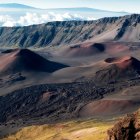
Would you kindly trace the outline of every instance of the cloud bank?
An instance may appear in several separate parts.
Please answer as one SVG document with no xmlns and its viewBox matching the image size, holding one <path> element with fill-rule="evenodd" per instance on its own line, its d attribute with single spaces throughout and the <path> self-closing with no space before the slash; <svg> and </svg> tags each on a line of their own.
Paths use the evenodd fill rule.
<svg viewBox="0 0 140 140">
<path fill-rule="evenodd" d="M 16 19 L 14 17 L 7 15 L 0 15 L 0 26 L 6 27 L 21 26 L 26 26 L 35 24 L 39 24 L 48 22 L 53 21 L 61 21 L 78 20 L 94 20 L 94 18 L 90 17 L 86 17 L 76 14 L 72 14 L 66 13 L 62 14 L 51 12 L 49 12 L 45 14 L 29 13 L 27 13 L 23 16 L 21 16 Z"/>
</svg>

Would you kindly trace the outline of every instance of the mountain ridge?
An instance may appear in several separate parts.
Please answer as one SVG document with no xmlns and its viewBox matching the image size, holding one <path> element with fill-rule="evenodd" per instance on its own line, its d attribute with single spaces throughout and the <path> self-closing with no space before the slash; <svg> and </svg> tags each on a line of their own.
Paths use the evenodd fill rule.
<svg viewBox="0 0 140 140">
<path fill-rule="evenodd" d="M 128 12 L 122 11 L 111 11 L 99 9 L 87 7 L 69 7 L 65 8 L 50 8 L 46 10 L 75 10 L 73 11 L 87 10 L 89 12 L 97 11 L 100 12 L 107 12 L 120 13 L 124 13 L 128 14 Z"/>
<path fill-rule="evenodd" d="M 1 27 L 0 30 L 0 46 L 3 47 L 3 46 L 8 47 L 36 47 L 57 46 L 70 46 L 70 44 L 73 44 L 82 43 L 86 41 L 91 42 L 110 42 L 114 41 L 125 42 L 140 42 L 139 32 L 140 20 L 140 14 L 135 14 L 131 15 L 127 15 L 122 17 L 112 17 L 102 18 L 98 20 L 90 21 L 66 21 L 58 22 L 60 21 L 53 22 L 49 22 L 45 24 L 27 26 L 23 27 Z M 129 36 L 127 35 L 130 34 Z"/>
</svg>

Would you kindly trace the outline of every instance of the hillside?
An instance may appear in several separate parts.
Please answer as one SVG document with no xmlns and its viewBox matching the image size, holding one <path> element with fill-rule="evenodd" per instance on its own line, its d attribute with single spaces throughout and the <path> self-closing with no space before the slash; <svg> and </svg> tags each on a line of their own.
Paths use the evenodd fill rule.
<svg viewBox="0 0 140 140">
<path fill-rule="evenodd" d="M 104 61 L 104 65 L 106 65 L 108 66 L 96 72 L 95 79 L 96 81 L 103 82 L 113 82 L 127 80 L 132 79 L 139 78 L 140 66 L 140 61 L 132 57 L 128 56 L 123 56 L 125 57 L 117 58 L 108 58 Z"/>
<path fill-rule="evenodd" d="M 135 79 L 127 78 L 127 82 L 123 80 L 120 82 L 113 83 L 106 82 L 102 84 L 102 81 L 99 81 L 100 84 L 96 86 L 93 77 L 90 81 L 85 80 L 84 82 L 77 82 L 57 84 L 43 84 L 39 85 L 38 83 L 34 86 L 30 86 L 26 88 L 22 88 L 9 93 L 9 94 L 0 97 L 0 123 L 4 123 L 8 122 L 12 120 L 16 120 L 20 119 L 24 121 L 24 120 L 32 118 L 33 119 L 38 119 L 37 123 L 41 121 L 39 117 L 43 118 L 43 122 L 50 122 L 48 121 L 54 122 L 62 120 L 62 121 L 74 118 L 85 117 L 90 116 L 94 116 L 95 113 L 98 117 L 98 111 L 101 118 L 100 113 L 104 113 L 103 111 L 99 111 L 104 107 L 109 105 L 110 107 L 104 109 L 104 110 L 107 115 L 114 111 L 114 107 L 117 114 L 121 114 L 128 111 L 128 108 L 125 109 L 124 106 L 129 106 L 129 112 L 132 106 L 132 110 L 140 106 L 139 101 L 139 95 L 131 94 L 130 99 L 124 98 L 128 100 L 121 101 L 122 97 L 112 97 L 115 99 L 109 99 L 101 100 L 98 102 L 94 102 L 95 100 L 103 99 L 106 94 L 108 95 L 112 94 L 116 91 L 117 92 L 127 88 L 131 89 L 129 88 L 132 86 L 139 85 L 140 80 L 138 75 L 134 72 L 139 70 L 140 62 L 134 58 L 128 57 L 127 56 L 127 60 L 121 59 L 123 62 L 115 64 L 118 66 L 123 63 L 126 67 L 126 73 L 119 71 L 119 73 L 114 73 L 110 72 L 112 79 L 116 77 L 125 79 L 126 76 L 131 75 Z M 22 65 L 17 64 L 20 61 L 16 61 L 17 65 L 13 65 L 13 58 L 11 63 L 8 64 L 12 67 L 17 70 L 18 66 L 22 68 L 22 66 L 27 61 L 21 61 Z M 25 67 L 24 66 L 24 70 L 28 70 L 28 68 L 35 70 L 36 67 L 34 67 L 30 64 Z M 23 50 L 24 53 L 28 54 L 32 53 L 38 58 L 34 53 L 26 50 Z M 99 107 L 94 108 L 94 103 Z M 110 76 L 108 70 L 106 76 Z M 89 104 L 94 101 L 93 106 Z M 114 66 L 113 68 L 111 64 L 112 71 L 114 71 Z M 40 66 L 38 66 L 39 60 L 36 66 L 43 68 Z M 21 59 L 17 58 L 15 60 L 23 60 Z M 116 107 L 119 102 L 120 106 Z M 15 53 L 10 56 L 15 56 Z M 21 53 L 17 54 L 22 56 Z M 137 97 L 135 101 L 134 97 Z M 8 101 L 11 104 L 7 104 Z M 120 113 L 120 109 L 123 111 Z M 54 68 L 56 66 L 53 64 Z M 94 111 L 92 114 L 92 109 Z M 31 59 L 34 57 L 30 57 Z M 109 109 L 108 111 L 105 109 Z M 47 78 L 49 77 L 44 76 Z M 49 64 L 49 62 L 46 63 Z M 84 112 L 87 111 L 87 113 Z M 45 67 L 45 62 L 44 65 Z M 134 89 L 133 92 L 134 94 Z"/>
<path fill-rule="evenodd" d="M 140 138 L 140 110 L 138 110 L 138 111 L 132 114 L 128 114 L 123 118 L 118 121 L 114 126 L 114 127 L 108 130 L 108 135 L 107 140 L 111 140 L 109 139 L 114 140 L 139 140 Z"/>
<path fill-rule="evenodd" d="M 130 15 L 122 17 L 115 17 L 105 18 L 94 21 L 72 21 L 54 22 L 50 22 L 45 24 L 28 26 L 26 27 L 1 27 L 0 30 L 0 46 L 3 47 L 14 47 L 12 46 L 21 47 L 30 47 L 32 46 L 37 47 L 54 46 L 63 45 L 67 45 L 65 46 L 72 44 L 81 43 L 85 41 L 90 42 L 109 42 L 113 41 L 128 42 L 140 42 L 140 38 L 139 34 L 140 30 L 140 15 L 136 14 L 132 15 Z"/>
<path fill-rule="evenodd" d="M 81 140 L 93 140 L 91 139 L 98 140 L 103 140 L 106 136 L 107 138 L 107 132 L 106 134 L 107 129 L 111 128 L 113 122 L 104 121 L 100 121 L 92 119 L 87 119 L 89 120 L 72 120 L 74 121 L 65 122 L 49 125 L 35 125 L 23 128 L 17 132 L 7 137 L 2 139 L 3 140 L 14 140 L 18 139 L 26 140 L 24 139 L 33 140 L 65 140 L 77 140 L 77 138 Z"/>
<path fill-rule="evenodd" d="M 0 56 L 1 60 L 0 65 L 0 75 L 4 75 L 13 74 L 20 72 L 27 72 L 32 71 L 41 72 L 45 72 L 50 73 L 55 71 L 59 69 L 67 67 L 68 66 L 58 63 L 47 60 L 41 56 L 36 53 L 31 51 L 27 49 L 14 49 L 10 52 L 4 52 L 2 56 Z"/>
</svg>

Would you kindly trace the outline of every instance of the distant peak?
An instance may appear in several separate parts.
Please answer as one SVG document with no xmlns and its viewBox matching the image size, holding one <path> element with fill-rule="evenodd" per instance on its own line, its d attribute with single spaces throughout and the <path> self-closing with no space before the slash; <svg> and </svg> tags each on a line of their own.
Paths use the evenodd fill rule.
<svg viewBox="0 0 140 140">
<path fill-rule="evenodd" d="M 5 4 L 0 4 L 0 8 L 17 8 L 30 9 L 35 9 L 35 7 L 30 6 L 22 4 L 16 3 L 3 3 Z"/>
</svg>

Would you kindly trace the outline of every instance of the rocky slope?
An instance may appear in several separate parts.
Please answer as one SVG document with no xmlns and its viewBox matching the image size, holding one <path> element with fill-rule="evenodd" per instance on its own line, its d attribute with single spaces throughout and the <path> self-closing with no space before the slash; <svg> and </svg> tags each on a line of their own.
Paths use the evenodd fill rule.
<svg viewBox="0 0 140 140">
<path fill-rule="evenodd" d="M 140 120 L 139 115 L 140 117 L 140 113 L 138 110 L 138 112 L 131 114 L 128 115 L 122 119 L 117 123 L 116 123 L 112 129 L 108 130 L 108 136 L 107 140 L 139 140 L 140 138 Z"/>
<path fill-rule="evenodd" d="M 18 120 L 22 120 L 26 122 L 36 119 L 38 123 L 43 121 L 44 123 L 47 122 L 61 121 L 68 119 L 80 117 L 86 117 L 84 116 L 79 114 L 79 112 L 83 106 L 92 101 L 98 100 L 104 98 L 104 95 L 112 93 L 117 92 L 128 87 L 133 87 L 131 86 L 139 85 L 140 81 L 140 79 L 134 79 L 136 80 L 132 80 L 125 82 L 112 84 L 108 84 L 95 86 L 94 81 L 87 81 L 74 83 L 60 84 L 48 84 L 32 86 L 25 88 L 13 91 L 6 95 L 2 96 L 0 96 L 0 122 L 2 123 L 6 123 L 13 120 L 15 121 Z"/>
<path fill-rule="evenodd" d="M 131 15 L 122 17 L 117 17 L 105 18 L 94 21 L 73 21 L 55 22 L 51 22 L 46 24 L 29 26 L 27 27 L 1 27 L 0 30 L 0 46 L 9 46 L 32 47 L 30 46 L 39 47 L 46 46 L 63 45 L 67 45 L 74 44 L 86 41 L 97 42 L 111 41 L 134 42 L 140 42 L 140 15 L 134 14 L 135 15 Z"/>
<path fill-rule="evenodd" d="M 105 65 L 104 68 L 96 72 L 95 79 L 98 83 L 98 81 L 100 82 L 104 82 L 115 83 L 117 81 L 121 81 L 126 80 L 126 81 L 131 79 L 132 80 L 136 78 L 139 78 L 140 70 L 140 61 L 135 58 L 128 56 L 123 56 L 125 57 L 111 58 L 106 58 L 108 59 L 104 60 L 104 64 L 102 65 Z"/>
</svg>

